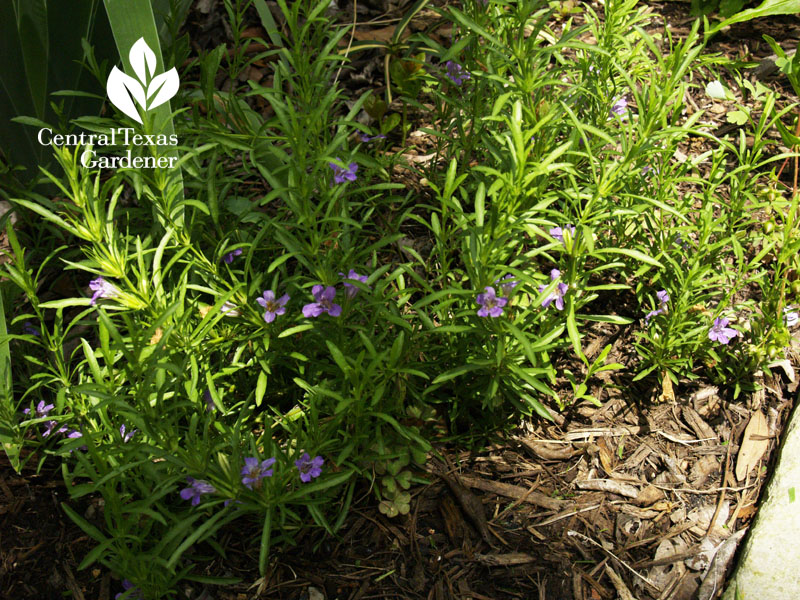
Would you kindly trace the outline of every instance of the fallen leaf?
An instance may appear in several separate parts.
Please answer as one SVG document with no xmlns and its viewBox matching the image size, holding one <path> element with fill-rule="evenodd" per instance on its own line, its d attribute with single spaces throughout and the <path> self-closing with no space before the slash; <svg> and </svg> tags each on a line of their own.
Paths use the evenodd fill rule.
<svg viewBox="0 0 800 600">
<path fill-rule="evenodd" d="M 606 473 L 611 476 L 614 470 L 614 464 L 613 455 L 609 448 L 604 438 L 598 438 L 597 443 L 599 450 L 599 456 L 601 464 Z"/>
<path fill-rule="evenodd" d="M 752 415 L 750 420 L 744 432 L 743 440 L 738 453 L 735 473 L 737 480 L 742 481 L 747 475 L 757 464 L 767 449 L 769 444 L 769 440 L 765 439 L 769 434 L 767 423 L 765 417 L 761 411 L 755 411 Z"/>
</svg>

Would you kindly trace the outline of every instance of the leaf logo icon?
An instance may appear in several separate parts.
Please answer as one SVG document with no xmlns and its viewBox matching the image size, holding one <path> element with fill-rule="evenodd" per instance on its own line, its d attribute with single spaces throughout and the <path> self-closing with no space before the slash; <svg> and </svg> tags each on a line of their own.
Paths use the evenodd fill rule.
<svg viewBox="0 0 800 600">
<path fill-rule="evenodd" d="M 175 67 L 163 73 L 154 76 L 157 61 L 154 53 L 142 37 L 134 43 L 129 52 L 129 60 L 136 76 L 132 77 L 114 66 L 107 80 L 107 91 L 109 99 L 113 105 L 126 115 L 138 122 L 143 123 L 137 107 L 137 103 L 145 111 L 153 109 L 167 102 L 177 93 L 179 86 L 179 76 Z"/>
</svg>

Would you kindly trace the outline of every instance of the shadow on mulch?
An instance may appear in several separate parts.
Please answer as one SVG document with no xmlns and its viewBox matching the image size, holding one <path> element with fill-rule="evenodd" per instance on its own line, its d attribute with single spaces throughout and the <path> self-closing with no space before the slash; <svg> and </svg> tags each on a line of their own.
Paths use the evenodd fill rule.
<svg viewBox="0 0 800 600">
<path fill-rule="evenodd" d="M 96 545 L 62 511 L 60 503 L 69 500 L 68 492 L 61 477 L 61 468 L 53 458 L 46 461 L 39 474 L 35 473 L 34 460 L 18 476 L 11 466 L 5 453 L 0 451 L 0 600 L 45 600 L 69 598 L 92 600 L 109 596 L 110 576 L 96 567 L 83 571 L 76 570 L 82 559 Z M 83 515 L 89 507 L 89 501 L 80 500 L 69 504 Z"/>
</svg>

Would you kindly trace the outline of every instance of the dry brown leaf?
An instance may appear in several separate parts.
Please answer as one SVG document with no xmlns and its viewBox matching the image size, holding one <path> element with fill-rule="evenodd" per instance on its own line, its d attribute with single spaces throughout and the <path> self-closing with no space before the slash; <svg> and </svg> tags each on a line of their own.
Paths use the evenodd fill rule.
<svg viewBox="0 0 800 600">
<path fill-rule="evenodd" d="M 358 29 L 355 31 L 353 36 L 356 41 L 371 41 L 390 42 L 395 34 L 396 26 L 390 26 L 385 28 L 375 29 Z M 408 33 L 405 31 L 403 37 L 407 37 Z"/>
<path fill-rule="evenodd" d="M 615 467 L 615 463 L 612 451 L 609 448 L 605 438 L 597 438 L 597 445 L 599 449 L 599 458 L 604 471 L 611 477 Z"/>
<path fill-rule="evenodd" d="M 761 411 L 755 411 L 752 415 L 750 420 L 744 432 L 742 443 L 739 450 L 736 466 L 735 473 L 737 480 L 742 481 L 752 469 L 756 466 L 768 447 L 769 443 L 769 439 L 760 439 L 768 436 L 768 428 L 765 416 Z"/>
</svg>

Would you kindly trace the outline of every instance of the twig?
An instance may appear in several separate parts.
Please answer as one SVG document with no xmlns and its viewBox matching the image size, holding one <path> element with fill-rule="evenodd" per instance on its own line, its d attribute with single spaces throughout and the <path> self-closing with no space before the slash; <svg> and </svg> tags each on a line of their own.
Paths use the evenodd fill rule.
<svg viewBox="0 0 800 600">
<path fill-rule="evenodd" d="M 569 530 L 567 533 L 568 536 L 577 536 L 597 547 L 614 559 L 620 564 L 652 588 L 660 593 L 662 590 L 660 588 L 647 578 L 643 576 L 622 560 L 613 553 L 594 540 L 574 530 Z"/>
<path fill-rule="evenodd" d="M 557 515 L 540 523 L 533 524 L 529 527 L 539 527 L 548 525 L 560 520 L 585 512 L 591 511 L 606 505 L 625 504 L 629 504 L 629 502 L 625 500 L 617 500 L 613 501 L 607 502 L 597 504 Z"/>
<path fill-rule="evenodd" d="M 621 600 L 636 600 L 629 590 L 620 576 L 606 563 L 605 572 L 611 581 L 617 591 Z"/>
<path fill-rule="evenodd" d="M 725 501 L 726 490 L 722 490 L 714 513 L 711 519 L 706 534 L 710 535 L 721 509 L 724 499 Z M 725 462 L 725 469 L 722 481 L 723 486 L 726 485 L 731 474 L 730 471 L 731 443 L 728 443 Z"/>
<path fill-rule="evenodd" d="M 759 482 L 754 482 L 754 483 L 739 487 L 719 487 L 705 490 L 701 490 L 688 488 L 676 488 L 653 483 L 649 484 L 661 490 L 698 494 L 715 494 L 721 491 L 739 492 L 756 486 Z"/>
</svg>

